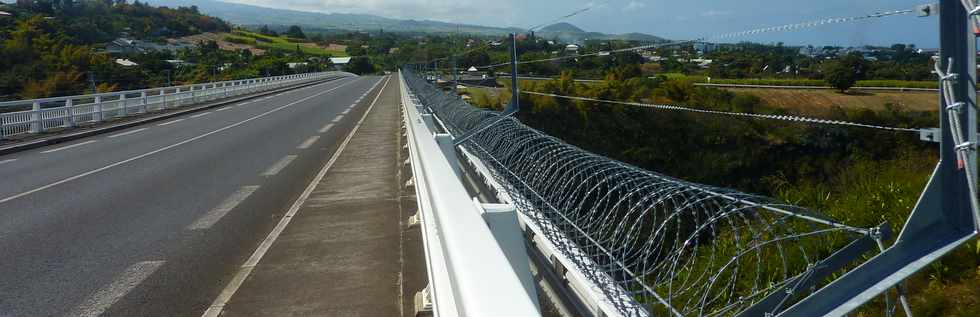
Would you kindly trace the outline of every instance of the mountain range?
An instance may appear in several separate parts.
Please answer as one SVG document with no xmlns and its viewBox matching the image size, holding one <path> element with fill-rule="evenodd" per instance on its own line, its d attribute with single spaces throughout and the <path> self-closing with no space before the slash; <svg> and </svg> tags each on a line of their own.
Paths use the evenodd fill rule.
<svg viewBox="0 0 980 317">
<path fill-rule="evenodd" d="M 411 20 L 393 19 L 367 14 L 327 13 L 311 12 L 272 8 L 211 0 L 144 0 L 151 5 L 172 7 L 185 6 L 196 6 L 201 13 L 217 17 L 238 25 L 253 26 L 263 25 L 276 26 L 297 25 L 313 31 L 321 30 L 374 31 L 379 30 L 399 32 L 426 33 L 450 33 L 459 32 L 478 35 L 495 36 L 518 32 L 526 32 L 525 29 L 510 27 L 497 27 L 451 23 L 429 20 Z M 665 39 L 655 36 L 641 33 L 611 34 L 585 31 L 569 23 L 558 23 L 537 30 L 535 34 L 548 38 L 557 38 L 565 42 L 579 43 L 587 39 L 617 39 L 647 42 L 659 42 Z"/>
</svg>

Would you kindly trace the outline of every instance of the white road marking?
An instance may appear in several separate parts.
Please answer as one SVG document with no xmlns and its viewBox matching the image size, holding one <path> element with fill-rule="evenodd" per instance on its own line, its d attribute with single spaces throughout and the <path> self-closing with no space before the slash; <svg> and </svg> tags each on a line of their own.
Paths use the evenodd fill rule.
<svg viewBox="0 0 980 317">
<path fill-rule="evenodd" d="M 205 112 L 203 113 L 202 113 L 190 116 L 190 118 L 196 118 L 201 117 L 212 113 L 210 112 Z"/>
<path fill-rule="evenodd" d="M 186 120 L 184 119 L 176 119 L 178 120 L 174 120 L 167 122 L 159 124 L 157 125 L 160 126 L 164 126 L 180 122 Z"/>
<path fill-rule="evenodd" d="M 95 140 L 91 140 L 89 141 L 83 142 L 70 145 L 54 149 L 43 151 L 40 153 L 46 154 L 56 152 L 73 148 L 93 143 L 98 142 Z"/>
<path fill-rule="evenodd" d="M 339 157 L 367 117 L 380 97 L 380 92 L 367 110 L 336 151 L 293 204 L 275 227 L 257 248 L 222 291 L 207 310 L 203 313 L 202 317 L 218 317 L 225 306 L 231 299 L 280 235 L 286 228 L 313 191 Z M 390 76 L 381 89 L 387 86 Z"/>
<path fill-rule="evenodd" d="M 325 133 L 331 129 L 334 125 L 335 124 L 331 123 L 326 125 L 319 130 L 318 129 L 318 133 Z"/>
<path fill-rule="evenodd" d="M 259 186 L 244 186 L 224 200 L 220 205 L 211 210 L 186 228 L 189 230 L 201 230 L 210 228 L 229 212 L 232 210 L 245 200 L 259 188 Z"/>
<path fill-rule="evenodd" d="M 142 129 L 138 129 L 113 135 L 108 136 L 108 138 L 115 138 L 119 137 L 133 134 L 147 130 L 149 129 L 147 128 L 140 128 Z"/>
<path fill-rule="evenodd" d="M 296 148 L 300 149 L 306 149 L 310 148 L 313 144 L 319 140 L 320 136 L 313 136 L 307 139 Z"/>
<path fill-rule="evenodd" d="M 4 160 L 0 160 L 0 165 L 13 162 L 19 160 L 17 159 L 8 159 Z"/>
<path fill-rule="evenodd" d="M 215 112 L 218 112 L 230 109 L 232 107 L 225 107 L 217 109 L 216 108 Z"/>
<path fill-rule="evenodd" d="M 345 115 L 349 113 L 350 111 L 349 107 L 348 109 L 347 109 L 342 112 L 340 113 L 344 115 Z"/>
<path fill-rule="evenodd" d="M 100 316 L 109 308 L 133 289 L 141 283 L 163 265 L 166 261 L 143 261 L 130 266 L 124 272 L 117 276 L 113 282 L 90 296 L 81 304 L 68 313 L 68 316 Z"/>
<path fill-rule="evenodd" d="M 272 176 L 277 175 L 281 171 L 287 167 L 290 163 L 298 157 L 297 155 L 287 155 L 278 161 L 268 169 L 260 175 L 263 176 Z"/>
<path fill-rule="evenodd" d="M 276 108 L 270 110 L 249 118 L 212 131 L 142 154 L 83 173 L 73 176 L 8 197 L 0 199 L 0 204 L 5 203 L 23 197 L 66 183 L 91 175 L 108 170 L 112 168 L 150 156 L 206 137 L 215 134 L 222 132 L 269 115 L 310 99 L 317 97 L 321 95 L 341 88 L 357 81 L 353 80 L 338 86 Z"/>
<path fill-rule="evenodd" d="M 343 119 L 344 115 L 339 115 L 333 119 L 332 122 L 336 123 L 341 121 Z"/>
<path fill-rule="evenodd" d="M 351 104 L 349 107 L 349 108 L 353 108 L 357 106 L 359 104 L 357 103 L 353 103 L 355 104 Z"/>
</svg>

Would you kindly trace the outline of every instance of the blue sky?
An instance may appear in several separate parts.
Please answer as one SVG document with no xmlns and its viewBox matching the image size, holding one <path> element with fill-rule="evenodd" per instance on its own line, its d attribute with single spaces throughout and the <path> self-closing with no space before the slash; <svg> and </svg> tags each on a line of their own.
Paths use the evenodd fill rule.
<svg viewBox="0 0 980 317">
<path fill-rule="evenodd" d="M 909 9 L 930 0 L 909 1 L 904 0 L 573 0 L 223 0 L 234 2 L 280 8 L 333 13 L 363 13 L 395 18 L 427 19 L 494 26 L 509 26 L 526 27 L 549 21 L 580 8 L 594 7 L 589 11 L 566 20 L 586 30 L 610 33 L 642 32 L 674 39 L 687 39 L 762 27 L 802 22 L 832 17 L 846 17 L 893 10 Z M 766 43 L 782 41 L 788 44 L 840 45 L 847 46 L 867 45 L 885 45 L 895 43 L 912 43 L 922 47 L 936 47 L 938 42 L 937 17 L 919 18 L 912 14 L 844 25 L 826 26 L 800 31 L 742 37 L 738 39 Z"/>
</svg>

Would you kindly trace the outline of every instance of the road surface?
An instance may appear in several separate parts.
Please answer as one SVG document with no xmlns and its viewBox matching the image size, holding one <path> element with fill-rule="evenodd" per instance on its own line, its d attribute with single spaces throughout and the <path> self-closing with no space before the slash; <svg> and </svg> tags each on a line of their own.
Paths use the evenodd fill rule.
<svg viewBox="0 0 980 317">
<path fill-rule="evenodd" d="M 0 255 L 0 316 L 100 315 L 127 316 L 147 315 L 200 316 L 213 301 L 347 137 L 382 87 L 383 77 L 347 78 L 98 136 L 0 157 Z"/>
</svg>

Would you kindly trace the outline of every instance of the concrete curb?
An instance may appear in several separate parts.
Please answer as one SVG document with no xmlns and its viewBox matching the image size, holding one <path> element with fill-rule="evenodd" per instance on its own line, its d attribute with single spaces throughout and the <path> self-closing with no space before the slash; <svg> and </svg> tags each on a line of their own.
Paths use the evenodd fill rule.
<svg viewBox="0 0 980 317">
<path fill-rule="evenodd" d="M 244 96 L 231 99 L 221 100 L 215 102 L 207 103 L 191 108 L 149 117 L 128 122 L 120 123 L 78 132 L 53 136 L 0 147 L 0 155 L 10 154 L 46 146 L 75 140 L 125 129 L 149 123 L 161 121 L 175 117 L 210 109 L 247 100 L 261 97 L 314 85 L 339 80 L 348 77 L 338 77 L 310 82 Z"/>
</svg>

